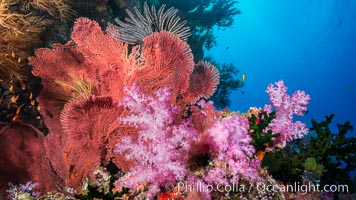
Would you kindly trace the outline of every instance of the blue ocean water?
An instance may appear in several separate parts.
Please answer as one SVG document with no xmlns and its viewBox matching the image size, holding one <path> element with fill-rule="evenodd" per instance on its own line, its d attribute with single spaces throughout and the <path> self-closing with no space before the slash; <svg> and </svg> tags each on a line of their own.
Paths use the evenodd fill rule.
<svg viewBox="0 0 356 200">
<path fill-rule="evenodd" d="M 245 87 L 234 93 L 231 97 L 231 110 L 247 111 L 250 106 L 262 107 L 269 100 L 265 90 L 268 84 L 283 79 L 290 94 L 298 89 L 304 90 L 311 95 L 311 101 L 308 107 L 309 113 L 300 120 L 311 126 L 310 120 L 315 119 L 319 121 L 323 120 L 324 116 L 335 113 L 333 130 L 337 130 L 335 124 L 349 120 L 356 129 L 356 0 L 294 0 L 290 1 L 280 0 L 271 1 L 251 0 L 240 0 L 237 5 L 242 14 L 236 16 L 233 27 L 225 30 L 217 30 L 217 45 L 207 53 L 213 56 L 217 61 L 235 64 L 242 72 L 246 74 Z M 356 131 L 352 131 L 352 135 L 356 135 Z"/>
</svg>

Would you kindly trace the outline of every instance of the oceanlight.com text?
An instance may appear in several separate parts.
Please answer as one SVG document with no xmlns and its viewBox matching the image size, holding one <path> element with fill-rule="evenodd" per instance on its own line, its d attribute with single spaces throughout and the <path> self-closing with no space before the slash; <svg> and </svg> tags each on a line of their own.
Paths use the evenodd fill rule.
<svg viewBox="0 0 356 200">
<path fill-rule="evenodd" d="M 327 184 L 323 186 L 319 184 L 314 184 L 309 182 L 308 184 L 301 184 L 297 182 L 293 184 L 281 185 L 275 185 L 267 184 L 263 182 L 259 182 L 254 185 L 258 191 L 263 192 L 293 192 L 291 193 L 297 192 L 303 194 L 305 194 L 313 192 L 332 192 L 332 193 L 336 192 L 341 193 L 345 193 L 349 192 L 349 190 L 348 185 L 332 185 Z"/>
<path fill-rule="evenodd" d="M 348 185 L 331 185 L 333 184 L 321 186 L 320 184 L 315 184 L 311 183 L 303 184 L 297 182 L 293 184 L 283 185 L 276 185 L 268 184 L 264 182 L 257 182 L 253 184 L 246 185 L 242 184 L 226 184 L 220 183 L 213 185 L 208 184 L 199 182 L 194 183 L 182 182 L 178 182 L 176 185 L 172 184 L 167 184 L 166 187 L 167 190 L 172 190 L 175 188 L 180 192 L 190 192 L 194 191 L 201 192 L 209 192 L 216 191 L 224 193 L 235 192 L 248 192 L 257 190 L 257 191 L 261 192 L 274 193 L 279 192 L 284 193 L 288 192 L 293 193 L 298 193 L 305 194 L 313 192 L 332 192 L 345 193 L 349 192 Z"/>
</svg>

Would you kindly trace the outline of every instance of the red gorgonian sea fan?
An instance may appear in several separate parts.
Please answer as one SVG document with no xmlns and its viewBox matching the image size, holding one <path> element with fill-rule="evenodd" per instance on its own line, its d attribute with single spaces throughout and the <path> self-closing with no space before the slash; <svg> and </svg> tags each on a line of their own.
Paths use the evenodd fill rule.
<svg viewBox="0 0 356 200">
<path fill-rule="evenodd" d="M 151 95 L 160 88 L 164 87 L 168 87 L 174 95 L 172 103 L 175 103 L 176 98 L 175 97 L 188 91 L 189 85 L 189 78 L 193 71 L 194 64 L 193 60 L 193 56 L 189 47 L 186 42 L 182 41 L 179 37 L 165 31 L 154 34 L 145 38 L 141 56 L 144 66 L 137 70 L 134 75 L 132 81 L 138 84 L 143 91 Z"/>
<path fill-rule="evenodd" d="M 195 65 L 194 70 L 190 77 L 190 80 L 188 96 L 190 102 L 196 102 L 200 99 L 203 98 L 207 99 L 211 96 L 213 95 L 216 90 L 219 83 L 219 78 L 220 78 L 219 74 L 218 69 L 213 66 L 213 65 L 209 63 L 204 61 L 200 61 Z"/>
<path fill-rule="evenodd" d="M 71 41 L 64 45 L 55 44 L 53 50 L 47 49 L 38 49 L 35 54 L 37 56 L 30 59 L 30 64 L 34 66 L 33 73 L 48 81 L 57 84 L 48 86 L 52 88 L 56 87 L 62 91 L 61 96 L 72 95 L 74 82 L 73 77 L 79 78 L 88 83 L 92 86 L 91 94 L 111 96 L 115 102 L 122 98 L 124 86 L 130 86 L 134 83 L 138 84 L 142 90 L 148 94 L 153 94 L 153 92 L 162 87 L 167 86 L 172 92 L 172 103 L 176 103 L 176 98 L 186 103 L 193 103 L 201 97 L 208 98 L 215 89 L 218 83 L 218 77 L 214 71 L 215 67 L 207 63 L 200 63 L 196 66 L 205 65 L 208 71 L 214 72 L 204 76 L 204 82 L 199 81 L 205 85 L 204 90 L 209 92 L 199 96 L 193 102 L 190 88 L 193 79 L 198 78 L 193 71 L 194 67 L 193 56 L 188 45 L 177 36 L 169 32 L 165 31 L 153 34 L 144 38 L 144 43 L 142 47 L 135 46 L 129 50 L 128 45 L 121 41 L 102 31 L 97 23 L 86 18 L 79 18 L 75 24 Z M 189 97 L 189 99 L 182 100 L 183 96 Z M 199 92 L 195 90 L 194 93 Z"/>
<path fill-rule="evenodd" d="M 52 49 L 38 49 L 34 57 L 30 57 L 30 63 L 33 67 L 33 73 L 42 78 L 43 89 L 38 98 L 41 108 L 41 113 L 50 132 L 40 143 L 45 152 L 40 155 L 48 161 L 48 170 L 52 170 L 61 181 L 56 181 L 62 189 L 68 186 L 75 188 L 79 193 L 83 181 L 98 166 L 112 162 L 124 170 L 130 169 L 131 163 L 127 163 L 121 155 L 114 154 L 112 150 L 117 142 L 125 135 L 135 136 L 139 130 L 129 125 L 117 123 L 117 118 L 129 115 L 131 111 L 125 107 L 116 107 L 116 102 L 121 101 L 125 93 L 124 88 L 137 84 L 141 91 L 148 95 L 152 95 L 160 88 L 167 87 L 171 92 L 170 103 L 178 106 L 178 113 L 182 112 L 188 104 L 193 104 L 201 98 L 209 98 L 215 90 L 218 83 L 218 77 L 217 70 L 211 65 L 207 63 L 200 63 L 194 68 L 193 56 L 187 43 L 172 33 L 164 31 L 150 35 L 144 38 L 143 46 L 129 46 L 124 42 L 114 38 L 109 34 L 103 32 L 97 23 L 86 18 L 80 18 L 76 21 L 72 34 L 72 39 L 66 45 L 55 44 Z M 196 70 L 201 66 L 202 70 Z"/>
<path fill-rule="evenodd" d="M 7 189 L 9 181 L 10 183 L 15 181 L 20 184 L 24 184 L 29 181 L 40 182 L 38 190 L 44 192 L 55 189 L 55 183 L 60 182 L 56 174 L 52 172 L 49 165 L 47 165 L 47 160 L 45 156 L 44 140 L 45 139 L 42 133 L 31 125 L 18 122 L 8 123 L 4 123 L 0 122 L 0 176 L 0 200 Z"/>
</svg>

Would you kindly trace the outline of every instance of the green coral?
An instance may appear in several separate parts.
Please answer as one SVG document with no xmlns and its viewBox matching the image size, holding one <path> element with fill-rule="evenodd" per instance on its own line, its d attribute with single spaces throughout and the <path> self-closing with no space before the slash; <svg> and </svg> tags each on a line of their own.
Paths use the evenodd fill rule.
<svg viewBox="0 0 356 200">
<path fill-rule="evenodd" d="M 307 136 L 302 139 L 297 140 L 288 144 L 286 148 L 282 151 L 266 153 L 265 157 L 262 163 L 275 178 L 286 183 L 300 182 L 304 172 L 309 165 L 304 164 L 310 162 L 310 158 L 314 158 L 316 163 L 323 166 L 323 170 L 319 167 L 316 171 L 322 172 L 320 179 L 320 184 L 323 186 L 327 184 L 347 184 L 351 190 L 352 188 L 352 182 L 349 173 L 356 169 L 356 138 L 346 136 L 348 132 L 354 130 L 349 121 L 343 124 L 338 124 L 338 133 L 333 133 L 329 127 L 334 116 L 332 113 L 330 116 L 326 116 L 325 120 L 319 123 L 312 119 L 312 126 L 311 131 Z M 315 132 L 315 136 L 311 135 Z"/>
<path fill-rule="evenodd" d="M 274 133 L 270 130 L 266 131 L 268 132 L 263 132 L 275 117 L 275 112 L 268 114 L 266 112 L 262 112 L 257 116 L 253 114 L 249 118 L 249 122 L 250 126 L 249 130 L 251 134 L 253 140 L 252 140 L 251 144 L 255 147 L 256 151 L 260 150 L 264 151 L 268 146 L 273 146 L 273 139 L 274 137 L 278 137 L 281 135 L 278 133 Z"/>
<path fill-rule="evenodd" d="M 314 157 L 308 157 L 305 161 L 303 165 L 305 170 L 309 171 L 310 172 L 314 173 L 319 177 L 321 177 L 323 173 L 324 169 L 324 166 L 320 164 L 319 165 Z"/>
</svg>

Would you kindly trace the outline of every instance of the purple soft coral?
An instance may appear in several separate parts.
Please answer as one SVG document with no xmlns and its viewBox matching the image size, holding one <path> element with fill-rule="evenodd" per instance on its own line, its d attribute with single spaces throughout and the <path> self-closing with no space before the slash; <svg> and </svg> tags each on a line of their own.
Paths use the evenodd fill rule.
<svg viewBox="0 0 356 200">
<path fill-rule="evenodd" d="M 197 132 L 189 127 L 189 122 L 184 122 L 176 125 L 173 120 L 178 111 L 176 107 L 169 104 L 170 98 L 170 91 L 166 88 L 160 89 L 156 92 L 154 97 L 143 94 L 135 84 L 133 87 L 126 89 L 127 95 L 119 106 L 124 106 L 133 113 L 129 116 L 119 119 L 119 122 L 135 126 L 139 128 L 138 137 L 134 138 L 130 136 L 125 137 L 116 147 L 116 152 L 119 153 L 125 152 L 127 159 L 136 161 L 136 166 L 132 168 L 128 176 L 121 178 L 116 185 L 118 188 L 125 187 L 136 189 L 138 185 L 149 183 L 147 198 L 153 198 L 155 194 L 159 192 L 159 188 L 168 183 L 173 183 L 178 180 L 182 180 L 186 175 L 187 169 L 183 159 L 184 151 L 189 150 L 190 146 L 189 141 L 197 137 Z"/>
<path fill-rule="evenodd" d="M 31 181 L 28 182 L 24 184 L 21 184 L 17 186 L 15 185 L 11 185 L 11 187 L 7 190 L 6 191 L 8 194 L 7 198 L 11 200 L 22 199 L 18 197 L 20 193 L 23 193 L 22 196 L 25 199 L 34 199 L 40 195 L 40 192 L 36 191 L 36 190 L 39 185 L 39 183 L 35 183 Z"/>
<path fill-rule="evenodd" d="M 170 104 L 170 91 L 166 88 L 159 89 L 152 97 L 141 92 L 137 85 L 126 89 L 127 94 L 118 105 L 130 111 L 130 115 L 120 118 L 118 122 L 137 128 L 138 132 L 137 137 L 127 136 L 116 146 L 116 152 L 125 154 L 127 160 L 134 160 L 136 163 L 135 167 L 131 168 L 130 173 L 120 179 L 116 184 L 117 188 L 127 187 L 133 189 L 138 189 L 140 185 L 147 185 L 147 197 L 152 198 L 160 192 L 160 188 L 168 183 L 173 184 L 184 181 L 191 185 L 220 186 L 238 184 L 243 180 L 251 183 L 264 180 L 259 174 L 261 161 L 254 158 L 255 150 L 249 130 L 248 118 L 238 114 L 223 119 L 215 118 L 215 109 L 211 110 L 210 103 L 203 100 L 198 103 L 190 117 L 195 125 L 187 121 L 177 120 L 177 115 L 179 111 L 176 106 Z M 306 106 L 309 101 L 309 95 L 302 91 L 297 91 L 292 96 L 286 95 L 287 89 L 282 81 L 278 81 L 276 85 L 270 84 L 266 92 L 270 95 L 271 105 L 265 105 L 266 113 L 271 113 L 274 105 L 277 115 L 267 127 L 275 133 L 280 133 L 279 137 L 274 140 L 280 148 L 287 142 L 295 138 L 299 138 L 309 131 L 302 122 L 292 122 L 293 114 L 302 115 L 306 110 Z M 205 166 L 200 165 L 196 169 L 194 163 L 196 156 L 205 153 L 210 156 L 209 163 Z M 210 191 L 201 191 L 200 188 L 195 188 L 205 199 L 211 199 Z"/>
<path fill-rule="evenodd" d="M 221 180 L 222 177 L 229 177 L 226 175 L 232 176 L 231 183 L 237 184 L 240 178 L 243 178 L 252 181 L 259 179 L 257 164 L 251 162 L 251 158 L 255 152 L 255 148 L 251 144 L 252 139 L 248 132 L 249 125 L 248 123 L 248 119 L 239 115 L 235 115 L 230 118 L 215 123 L 208 131 L 210 140 L 211 150 L 217 152 L 218 156 L 215 161 L 216 168 L 210 171 L 204 179 L 207 182 L 211 184 L 217 184 L 216 179 L 221 183 L 228 183 L 230 180 Z"/>
<path fill-rule="evenodd" d="M 306 106 L 309 102 L 310 96 L 303 91 L 297 90 L 299 91 L 294 92 L 292 96 L 290 96 L 285 92 L 287 92 L 287 88 L 282 80 L 275 83 L 275 85 L 271 84 L 268 87 L 266 91 L 270 98 L 271 105 L 266 105 L 264 110 L 268 113 L 272 111 L 271 107 L 275 106 L 276 116 L 268 126 L 266 130 L 272 130 L 273 133 L 280 133 L 280 136 L 275 139 L 275 143 L 277 147 L 282 148 L 287 144 L 285 143 L 295 139 L 300 138 L 307 134 L 308 130 L 305 124 L 299 121 L 293 123 L 293 114 L 302 116 L 307 109 Z"/>
</svg>

